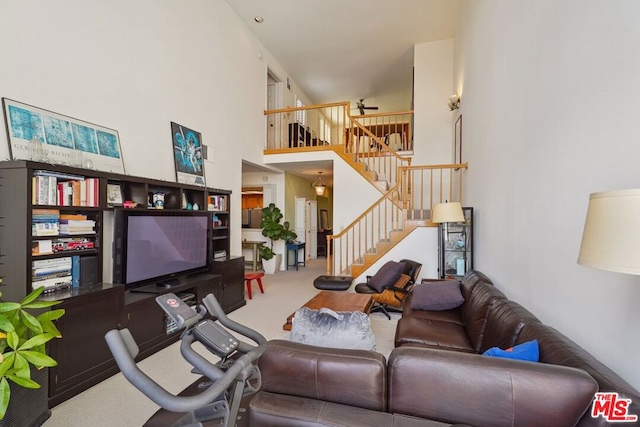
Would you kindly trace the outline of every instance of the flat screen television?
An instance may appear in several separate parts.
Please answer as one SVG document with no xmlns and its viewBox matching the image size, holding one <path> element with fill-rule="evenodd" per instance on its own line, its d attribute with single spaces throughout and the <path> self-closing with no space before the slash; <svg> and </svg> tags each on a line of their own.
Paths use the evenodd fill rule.
<svg viewBox="0 0 640 427">
<path fill-rule="evenodd" d="M 114 283 L 125 283 L 125 288 L 129 289 L 145 284 L 170 283 L 172 279 L 210 269 L 210 216 L 205 212 L 191 211 L 187 212 L 145 211 L 120 209 L 116 211 L 115 222 L 114 257 Z"/>
</svg>

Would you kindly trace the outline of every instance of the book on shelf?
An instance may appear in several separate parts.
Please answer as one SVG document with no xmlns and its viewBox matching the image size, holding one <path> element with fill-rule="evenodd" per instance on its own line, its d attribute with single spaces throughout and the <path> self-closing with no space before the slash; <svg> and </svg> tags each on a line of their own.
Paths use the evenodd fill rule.
<svg viewBox="0 0 640 427">
<path fill-rule="evenodd" d="M 53 258 L 38 260 L 34 260 L 32 263 L 32 269 L 34 273 L 37 272 L 46 273 L 53 272 L 53 270 L 67 269 L 71 270 L 71 262 L 72 260 L 70 256 L 67 257 Z"/>
<path fill-rule="evenodd" d="M 32 236 L 54 236 L 59 234 L 59 210 L 55 209 L 32 209 Z"/>
<path fill-rule="evenodd" d="M 68 221 L 63 223 L 61 219 L 60 228 L 60 235 L 95 234 L 95 221 L 91 220 L 82 221 L 70 220 L 66 220 Z"/>
<path fill-rule="evenodd" d="M 214 259 L 225 258 L 226 258 L 227 254 L 226 250 L 217 250 L 219 251 L 214 251 Z"/>
<path fill-rule="evenodd" d="M 71 286 L 72 279 L 70 274 L 66 276 L 40 280 L 36 280 L 32 281 L 32 288 L 35 289 L 40 287 L 44 287 L 46 292 L 50 292 L 61 289 L 67 288 Z"/>
<path fill-rule="evenodd" d="M 32 241 L 32 255 L 36 256 L 38 255 L 53 254 L 53 240 L 40 240 L 38 241 Z"/>
<path fill-rule="evenodd" d="M 55 236 L 59 235 L 59 222 L 33 222 L 32 225 L 32 236 Z"/>
<path fill-rule="evenodd" d="M 227 204 L 228 196 L 224 195 L 209 195 L 207 202 L 207 209 L 210 211 L 227 211 Z"/>
<path fill-rule="evenodd" d="M 32 177 L 32 203 L 36 205 L 82 206 L 96 207 L 99 206 L 99 178 L 87 178 L 75 175 L 45 171 L 35 171 Z"/>
</svg>

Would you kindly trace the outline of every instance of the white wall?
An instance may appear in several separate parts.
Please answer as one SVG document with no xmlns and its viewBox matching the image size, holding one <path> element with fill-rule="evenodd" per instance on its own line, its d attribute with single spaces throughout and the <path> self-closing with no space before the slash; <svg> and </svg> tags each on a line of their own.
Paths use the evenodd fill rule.
<svg viewBox="0 0 640 427">
<path fill-rule="evenodd" d="M 598 191 L 613 189 L 636 188 L 640 186 L 640 121 L 635 117 L 640 109 L 640 3 L 633 1 L 604 2 L 597 0 L 580 0 L 521 2 L 496 0 L 464 2 L 460 36 L 456 39 L 455 74 L 459 79 L 454 87 L 463 87 L 461 109 L 464 120 L 464 152 L 469 165 L 464 196 L 476 214 L 476 267 L 494 280 L 497 287 L 532 311 L 543 321 L 559 329 L 639 389 L 638 357 L 640 353 L 640 277 L 596 270 L 576 265 L 589 194 Z M 629 230 L 629 239 L 640 239 L 640 230 Z"/>
<path fill-rule="evenodd" d="M 286 74 L 269 53 L 254 37 L 224 0 L 140 0 L 133 2 L 97 0 L 92 1 L 68 0 L 54 2 L 32 1 L 9 2 L 3 0 L 0 4 L 0 39 L 4 40 L 2 52 L 3 62 L 0 68 L 0 96 L 5 97 L 114 129 L 119 132 L 126 172 L 131 175 L 176 181 L 169 123 L 173 121 L 202 133 L 203 143 L 209 147 L 210 158 L 205 164 L 206 181 L 209 186 L 232 190 L 232 229 L 231 254 L 241 254 L 241 159 L 245 158 L 255 163 L 261 163 L 264 140 L 264 111 L 266 100 L 266 65 L 281 75 Z M 5 132 L 0 132 L 0 161 L 10 158 Z"/>
<path fill-rule="evenodd" d="M 354 279 L 354 284 L 366 282 L 366 275 L 373 276 L 387 261 L 399 261 L 402 259 L 410 259 L 414 261 L 422 263 L 422 267 L 416 283 L 420 283 L 422 278 L 438 278 L 438 227 L 418 227 L 399 244 L 393 248 L 360 275 Z"/>
<path fill-rule="evenodd" d="M 452 142 L 452 113 L 447 106 L 447 101 L 454 91 L 453 86 L 453 60 L 454 44 L 453 40 L 444 40 L 435 42 L 417 44 L 414 48 L 414 153 L 412 165 L 447 164 L 453 161 Z"/>
</svg>

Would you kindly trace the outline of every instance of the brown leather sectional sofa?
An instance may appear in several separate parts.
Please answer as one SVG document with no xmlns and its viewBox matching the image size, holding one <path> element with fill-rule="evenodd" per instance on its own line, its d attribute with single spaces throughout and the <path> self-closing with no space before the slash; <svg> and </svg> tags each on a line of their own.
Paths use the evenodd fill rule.
<svg viewBox="0 0 640 427">
<path fill-rule="evenodd" d="M 398 427 L 463 425 L 482 426 L 605 426 L 610 424 L 603 416 L 593 418 L 590 412 L 596 391 L 618 393 L 618 399 L 631 399 L 627 414 L 640 415 L 640 393 L 583 349 L 556 330 L 540 322 L 534 315 L 499 291 L 486 276 L 477 271 L 471 271 L 463 278 L 461 288 L 465 301 L 461 307 L 445 311 L 411 310 L 411 296 L 405 302 L 403 316 L 398 323 L 395 340 L 396 347 L 387 361 L 378 353 L 359 350 L 326 349 L 283 341 L 272 341 L 259 363 L 263 378 L 262 389 L 250 403 L 250 424 L 257 426 L 393 426 Z M 534 339 L 539 341 L 540 363 L 489 357 L 478 354 L 491 347 L 507 348 Z"/>
</svg>

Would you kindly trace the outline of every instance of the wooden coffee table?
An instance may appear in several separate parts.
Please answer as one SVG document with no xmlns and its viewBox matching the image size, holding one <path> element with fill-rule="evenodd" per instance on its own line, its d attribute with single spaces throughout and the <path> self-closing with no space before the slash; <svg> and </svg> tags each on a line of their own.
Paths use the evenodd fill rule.
<svg viewBox="0 0 640 427">
<path fill-rule="evenodd" d="M 335 311 L 360 311 L 366 314 L 370 312 L 373 302 L 371 295 L 369 294 L 350 293 L 337 291 L 321 291 L 303 306 L 315 310 L 322 308 L 329 308 Z M 295 314 L 295 312 L 288 317 L 286 322 L 283 326 L 283 330 L 290 331 L 292 327 L 292 320 Z"/>
</svg>

